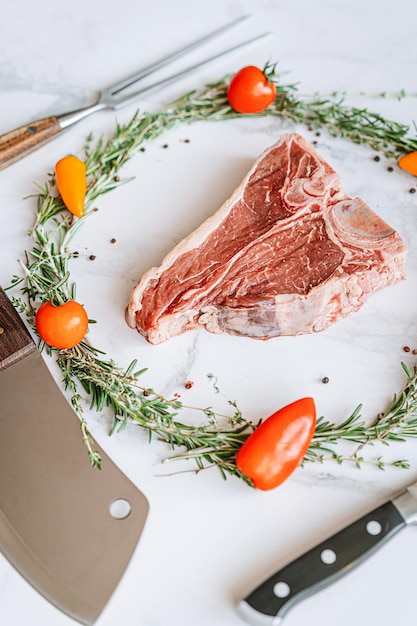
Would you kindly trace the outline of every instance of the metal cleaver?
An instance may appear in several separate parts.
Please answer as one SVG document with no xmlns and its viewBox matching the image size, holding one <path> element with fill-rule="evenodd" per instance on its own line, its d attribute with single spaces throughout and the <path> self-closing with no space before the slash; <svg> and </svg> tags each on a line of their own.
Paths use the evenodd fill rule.
<svg viewBox="0 0 417 626">
<path fill-rule="evenodd" d="M 82 438 L 79 420 L 54 380 L 25 326 L 4 291 L 0 287 L 0 546 L 5 556 L 30 584 L 55 606 L 82 624 L 92 625 L 103 609 L 128 565 L 143 529 L 148 512 L 148 503 L 145 497 L 94 441 L 94 446 L 102 458 L 102 470 L 91 467 Z"/>
<path fill-rule="evenodd" d="M 300 601 L 337 580 L 372 554 L 397 532 L 407 525 L 417 523 L 417 483 L 413 483 L 394 498 L 387 501 L 293 561 L 274 574 L 249 594 L 238 606 L 238 611 L 245 620 L 254 626 L 278 626 L 291 608 Z"/>
</svg>

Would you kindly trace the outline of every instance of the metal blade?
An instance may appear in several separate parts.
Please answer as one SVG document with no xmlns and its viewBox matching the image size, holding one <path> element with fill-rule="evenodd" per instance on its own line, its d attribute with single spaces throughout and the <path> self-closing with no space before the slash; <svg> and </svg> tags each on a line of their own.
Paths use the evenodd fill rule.
<svg viewBox="0 0 417 626">
<path fill-rule="evenodd" d="M 407 489 L 392 500 L 393 504 L 404 519 L 407 524 L 417 524 L 417 481 L 408 486 Z"/>
<path fill-rule="evenodd" d="M 149 507 L 146 498 L 116 466 L 101 448 L 94 443 L 102 458 L 102 470 L 91 467 L 82 438 L 79 421 L 51 375 L 38 350 L 34 351 L 0 373 L 0 545 L 6 557 L 27 580 L 46 598 L 65 613 L 84 624 L 93 624 L 105 606 L 127 566 L 144 527 Z M 126 504 L 128 516 L 111 515 L 118 502 Z"/>
<path fill-rule="evenodd" d="M 106 105 L 110 108 L 118 109 L 119 107 L 124 106 L 137 99 L 140 95 L 154 91 L 177 80 L 214 61 L 233 52 L 257 42 L 271 35 L 271 32 L 266 32 L 235 45 L 197 63 L 158 81 L 135 91 L 118 97 L 116 95 L 105 99 Z"/>
<path fill-rule="evenodd" d="M 114 95 L 119 92 L 137 82 L 178 59 L 183 56 L 200 47 L 211 40 L 236 26 L 249 18 L 249 15 L 244 15 L 207 34 L 151 64 L 143 68 L 132 75 L 114 83 L 102 91 L 103 94 L 110 95 Z"/>
</svg>

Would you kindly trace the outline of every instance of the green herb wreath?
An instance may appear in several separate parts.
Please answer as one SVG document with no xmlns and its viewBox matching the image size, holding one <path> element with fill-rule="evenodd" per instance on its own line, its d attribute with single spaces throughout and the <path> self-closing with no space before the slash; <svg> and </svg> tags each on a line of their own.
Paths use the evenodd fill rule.
<svg viewBox="0 0 417 626">
<path fill-rule="evenodd" d="M 34 330 L 37 304 L 52 298 L 64 301 L 75 297 L 75 286 L 71 284 L 69 265 L 72 255 L 68 246 L 86 220 L 94 214 L 93 205 L 99 197 L 128 181 L 119 178 L 119 171 L 144 145 L 176 127 L 199 120 L 222 121 L 243 116 L 230 107 L 227 97 L 227 88 L 231 77 L 227 76 L 216 83 L 188 93 L 157 112 L 136 114 L 127 125 L 117 125 L 110 140 L 88 138 L 85 148 L 85 159 L 88 181 L 84 217 L 74 220 L 65 207 L 55 188 L 54 174 L 49 174 L 48 179 L 35 195 L 37 204 L 36 221 L 31 232 L 33 247 L 26 254 L 26 263 L 21 263 L 22 275 L 13 277 L 9 289 L 18 286 L 26 298 L 11 298 L 14 304 L 27 318 Z M 128 424 L 134 424 L 147 430 L 150 437 L 157 436 L 179 452 L 174 458 L 194 459 L 196 471 L 209 466 L 216 466 L 224 476 L 235 475 L 251 483 L 236 467 L 235 460 L 237 451 L 256 425 L 244 419 L 236 403 L 226 398 L 231 415 L 221 415 L 208 408 L 193 409 L 204 416 L 203 423 L 196 426 L 184 424 L 176 418 L 185 407 L 178 398 L 166 399 L 152 389 L 146 389 L 139 384 L 140 376 L 146 369 L 136 370 L 136 360 L 126 370 L 85 341 L 73 348 L 62 350 L 48 349 L 55 355 L 66 389 L 70 391 L 72 404 L 80 420 L 82 434 L 92 466 L 100 468 L 101 460 L 94 447 L 83 412 L 84 401 L 88 398 L 90 408 L 99 411 L 106 405 L 113 411 L 112 433 L 123 429 Z M 387 120 L 375 113 L 345 105 L 343 97 L 337 94 L 327 97 L 314 96 L 309 98 L 297 97 L 297 87 L 281 84 L 280 75 L 274 72 L 277 96 L 272 106 L 255 116 L 275 116 L 313 128 L 326 128 L 331 135 L 344 137 L 356 143 L 365 144 L 392 160 L 417 149 L 417 139 L 409 137 L 409 126 Z M 411 371 L 402 363 L 406 378 L 406 385 L 393 399 L 388 408 L 367 425 L 361 417 L 361 405 L 339 426 L 319 417 L 313 439 L 304 460 L 320 462 L 330 458 L 339 462 L 350 461 L 359 466 L 364 462 L 361 452 L 365 445 L 379 441 L 387 443 L 417 437 L 417 369 Z M 333 448 L 341 441 L 351 442 L 354 448 L 352 454 L 342 457 Z M 400 459 L 390 465 L 408 468 L 408 462 Z M 382 470 L 386 464 L 381 457 L 374 461 Z M 215 392 L 220 393 L 216 379 L 211 375 Z"/>
</svg>

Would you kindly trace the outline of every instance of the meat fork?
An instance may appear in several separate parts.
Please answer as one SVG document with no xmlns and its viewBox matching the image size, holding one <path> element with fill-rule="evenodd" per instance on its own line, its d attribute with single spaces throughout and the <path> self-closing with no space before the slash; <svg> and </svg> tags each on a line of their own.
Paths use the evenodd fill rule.
<svg viewBox="0 0 417 626">
<path fill-rule="evenodd" d="M 249 15 L 244 15 L 196 40 L 133 74 L 100 91 L 95 100 L 91 105 L 61 115 L 51 116 L 37 120 L 4 134 L 0 136 L 0 169 L 4 169 L 48 142 L 64 130 L 88 116 L 98 111 L 105 109 L 116 110 L 130 103 L 142 95 L 160 88 L 223 56 L 266 37 L 269 33 L 262 34 L 229 48 L 163 79 L 135 91 L 122 94 L 124 90 L 184 55 L 204 44 L 247 19 Z"/>
</svg>

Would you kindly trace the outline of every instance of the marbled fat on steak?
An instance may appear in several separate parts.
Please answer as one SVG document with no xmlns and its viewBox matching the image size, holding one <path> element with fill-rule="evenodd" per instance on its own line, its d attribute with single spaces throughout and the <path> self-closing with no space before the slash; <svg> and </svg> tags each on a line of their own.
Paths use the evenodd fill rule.
<svg viewBox="0 0 417 626">
<path fill-rule="evenodd" d="M 154 345 L 201 325 L 212 333 L 227 333 L 261 339 L 319 331 L 360 308 L 369 294 L 404 278 L 403 269 L 407 250 L 402 238 L 360 199 L 353 199 L 344 193 L 339 176 L 300 135 L 287 134 L 259 157 L 240 185 L 220 209 L 174 248 L 157 267 L 146 272 L 132 292 L 126 315 L 129 326 L 136 329 Z"/>
</svg>

